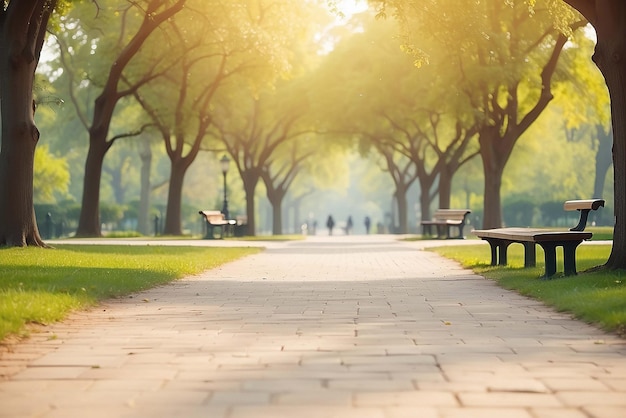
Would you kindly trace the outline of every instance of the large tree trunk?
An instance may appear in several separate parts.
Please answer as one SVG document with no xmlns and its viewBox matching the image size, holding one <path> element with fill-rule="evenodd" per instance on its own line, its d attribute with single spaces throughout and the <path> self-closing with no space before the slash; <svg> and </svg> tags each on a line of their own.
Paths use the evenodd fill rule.
<svg viewBox="0 0 626 418">
<path fill-rule="evenodd" d="M 431 201 L 432 201 L 430 193 L 430 189 L 433 183 L 429 181 L 427 182 L 420 178 L 420 192 L 419 197 L 421 213 L 421 220 L 425 221 L 431 219 L 430 210 Z"/>
<path fill-rule="evenodd" d="M 506 153 L 503 147 L 505 139 L 499 137 L 498 133 L 492 132 L 487 133 L 481 133 L 479 138 L 481 158 L 483 166 L 484 180 L 483 229 L 498 228 L 502 226 L 501 187 L 503 171 L 514 144 L 515 143 L 508 143 Z M 490 127 L 488 130 L 493 131 Z"/>
<path fill-rule="evenodd" d="M 1 11 L 0 32 L 0 90 L 2 129 L 0 143 L 0 246 L 45 246 L 39 234 L 34 212 L 33 191 L 33 175 L 35 150 L 40 134 L 34 123 L 34 113 L 33 90 L 34 76 L 39 60 L 49 18 L 56 5 L 56 0 L 20 0 L 5 5 L 6 9 Z"/>
<path fill-rule="evenodd" d="M 612 146 L 613 140 L 611 128 L 608 133 L 603 125 L 597 125 L 597 132 L 598 148 L 596 152 L 595 163 L 595 170 L 594 187 L 592 197 L 599 198 L 603 196 L 604 186 L 605 186 L 607 174 L 612 164 Z M 605 211 L 593 211 L 590 217 L 591 220 L 605 224 L 607 219 L 612 218 L 612 213 L 610 214 Z"/>
<path fill-rule="evenodd" d="M 398 187 L 396 184 L 396 191 L 394 195 L 396 199 L 398 214 L 398 223 L 399 227 L 397 232 L 401 234 L 408 234 L 408 214 L 407 191 L 407 187 Z"/>
<path fill-rule="evenodd" d="M 82 206 L 76 233 L 76 237 L 101 237 L 101 228 L 99 212 L 100 187 L 104 158 L 112 143 L 107 141 L 107 137 L 114 110 L 119 97 L 117 97 L 117 81 L 112 81 L 110 78 L 101 95 L 95 100 L 94 121 L 89 131 L 89 148 L 85 165 L 83 184 Z"/>
<path fill-rule="evenodd" d="M 8 56 L 10 52 L 4 46 L 1 50 L 3 66 L 0 75 L 1 80 L 0 89 L 2 93 L 2 141 L 0 152 L 0 246 L 44 246 L 39 233 L 34 215 L 33 196 L 33 173 L 35 148 L 39 138 L 39 132 L 34 124 L 32 87 L 36 62 Z"/>
<path fill-rule="evenodd" d="M 451 194 L 452 186 L 452 175 L 444 168 L 440 171 L 438 193 L 439 197 L 439 209 L 450 209 Z"/>
<path fill-rule="evenodd" d="M 266 182 L 267 193 L 266 194 L 269 201 L 272 207 L 272 235 L 281 235 L 283 232 L 283 228 L 282 205 L 286 192 L 281 189 L 276 189 L 272 190 L 268 187 Z"/>
<path fill-rule="evenodd" d="M 626 4 L 621 0 L 603 1 L 604 9 L 599 5 L 595 6 L 601 10 L 597 10 L 597 20 L 592 22 L 596 28 L 598 40 L 593 58 L 604 77 L 610 94 L 613 131 L 614 199 L 615 223 L 612 250 L 606 265 L 610 269 L 626 269 L 626 46 L 624 42 L 626 38 Z"/>
<path fill-rule="evenodd" d="M 612 155 L 611 150 L 613 141 L 612 130 L 607 133 L 605 128 L 598 124 L 597 129 L 598 150 L 597 150 L 595 160 L 595 171 L 594 188 L 592 197 L 597 198 L 602 197 L 603 192 L 606 181 L 606 176 L 612 163 Z"/>
<path fill-rule="evenodd" d="M 244 187 L 244 191 L 246 196 L 246 205 L 247 227 L 247 235 L 252 236 L 256 236 L 255 211 L 255 193 L 256 187 L 260 178 L 260 174 L 253 170 L 249 170 L 241 174 Z"/>
<path fill-rule="evenodd" d="M 100 185 L 104 158 L 109 147 L 106 141 L 90 135 L 90 145 L 87 156 L 85 166 L 85 171 L 83 181 L 83 188 L 82 203 L 78 226 L 76 233 L 76 237 L 97 237 L 101 236 L 101 228 L 99 212 Z"/>
<path fill-rule="evenodd" d="M 273 235 L 280 235 L 283 233 L 282 228 L 282 197 L 280 197 L 271 202 L 272 204 L 272 223 L 273 221 L 272 231 Z"/>
<path fill-rule="evenodd" d="M 484 229 L 498 228 L 502 226 L 502 216 L 501 197 L 500 195 L 502 174 L 496 174 L 496 171 L 490 171 L 483 165 L 485 180 L 484 201 L 483 224 Z"/>
<path fill-rule="evenodd" d="M 182 194 L 184 179 L 189 164 L 184 160 L 176 161 L 175 159 L 172 163 L 168 193 L 167 207 L 163 233 L 165 235 L 182 235 L 181 219 L 182 211 Z"/>
</svg>

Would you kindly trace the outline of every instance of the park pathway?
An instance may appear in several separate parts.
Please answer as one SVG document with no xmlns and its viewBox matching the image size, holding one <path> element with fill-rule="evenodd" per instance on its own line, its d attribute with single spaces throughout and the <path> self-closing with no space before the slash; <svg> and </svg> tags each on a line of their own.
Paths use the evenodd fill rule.
<svg viewBox="0 0 626 418">
<path fill-rule="evenodd" d="M 181 281 L 127 298 L 110 301 L 94 310 L 73 315 L 70 320 L 49 327 L 0 356 L 0 369 L 11 376 L 0 381 L 0 417 L 92 417 L 329 418 L 454 418 L 553 418 L 626 417 L 626 342 L 509 291 L 419 247 L 425 244 L 400 242 L 389 236 L 361 236 L 311 237 L 304 241 L 273 244 L 264 252 Z"/>
</svg>

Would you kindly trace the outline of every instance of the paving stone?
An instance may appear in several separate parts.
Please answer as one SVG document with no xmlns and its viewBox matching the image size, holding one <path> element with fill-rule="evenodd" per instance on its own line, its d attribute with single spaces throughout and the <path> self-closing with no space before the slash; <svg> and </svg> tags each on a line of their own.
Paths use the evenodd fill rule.
<svg viewBox="0 0 626 418">
<path fill-rule="evenodd" d="M 156 289 L 113 300 L 48 327 L 38 327 L 32 338 L 2 347 L 0 354 L 0 417 L 185 417 L 244 418 L 250 417 L 425 418 L 488 417 L 527 418 L 622 418 L 626 413 L 626 341 L 496 285 L 423 248 L 428 245 L 478 244 L 469 240 L 402 242 L 385 235 L 319 237 L 288 243 L 264 243 L 266 251 Z M 187 245 L 234 246 L 237 242 L 185 241 Z M 181 246 L 180 241 L 158 242 Z"/>
</svg>

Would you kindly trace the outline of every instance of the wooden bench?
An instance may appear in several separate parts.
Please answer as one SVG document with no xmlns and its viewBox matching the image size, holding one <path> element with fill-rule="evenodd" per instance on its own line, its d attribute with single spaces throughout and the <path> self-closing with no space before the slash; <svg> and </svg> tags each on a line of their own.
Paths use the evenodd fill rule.
<svg viewBox="0 0 626 418">
<path fill-rule="evenodd" d="M 237 222 L 234 220 L 226 220 L 224 214 L 219 211 L 215 210 L 208 211 L 208 210 L 201 211 L 199 213 L 205 221 L 206 227 L 206 233 L 203 239 L 223 239 L 226 235 L 230 226 L 235 224 Z M 216 238 L 215 232 L 218 230 L 219 234 Z"/>
<path fill-rule="evenodd" d="M 423 230 L 423 235 L 431 235 L 431 226 L 435 226 L 436 228 L 438 238 L 444 237 L 448 239 L 453 238 L 457 238 L 464 239 L 463 230 L 466 223 L 466 218 L 472 212 L 468 209 L 439 209 L 434 212 L 433 219 L 421 221 L 421 223 Z M 450 234 L 450 227 L 457 227 L 459 234 L 453 237 Z"/>
<path fill-rule="evenodd" d="M 473 233 L 490 244 L 491 254 L 491 265 L 507 265 L 507 250 L 509 245 L 513 243 L 521 243 L 524 247 L 524 267 L 534 267 L 536 263 L 536 249 L 535 244 L 539 244 L 543 248 L 545 259 L 545 271 L 544 278 L 548 278 L 556 274 L 556 247 L 563 247 L 564 271 L 565 276 L 576 274 L 576 250 L 579 244 L 592 237 L 592 233 L 584 231 L 587 221 L 589 212 L 605 205 L 603 199 L 591 199 L 587 200 L 572 200 L 564 203 L 564 209 L 568 211 L 577 210 L 581 213 L 578 225 L 566 231 L 553 230 L 534 228 L 500 228 L 484 230 L 474 230 Z"/>
</svg>

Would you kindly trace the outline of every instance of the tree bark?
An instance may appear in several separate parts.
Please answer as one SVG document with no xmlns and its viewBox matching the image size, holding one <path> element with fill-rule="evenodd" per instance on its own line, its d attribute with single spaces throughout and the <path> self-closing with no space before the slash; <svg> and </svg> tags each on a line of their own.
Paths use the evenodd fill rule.
<svg viewBox="0 0 626 418">
<path fill-rule="evenodd" d="M 626 4 L 620 0 L 595 1 L 596 9 L 596 15 L 589 19 L 596 29 L 598 39 L 593 59 L 604 76 L 610 95 L 613 133 L 614 201 L 615 221 L 612 251 L 605 266 L 611 269 L 626 269 L 626 111 Z"/>
<path fill-rule="evenodd" d="M 255 192 L 257 184 L 261 177 L 257 170 L 248 170 L 241 173 L 246 199 L 247 232 L 247 235 L 252 236 L 256 236 L 255 209 Z"/>
<path fill-rule="evenodd" d="M 272 207 L 272 235 L 281 235 L 283 232 L 282 204 L 286 193 L 282 188 L 277 188 L 272 190 L 267 184 L 268 183 L 266 180 L 267 197 Z"/>
<path fill-rule="evenodd" d="M 33 197 L 33 175 L 35 150 L 40 134 L 34 122 L 34 111 L 33 92 L 34 76 L 45 36 L 46 27 L 50 15 L 56 5 L 56 1 L 42 0 L 21 0 L 11 2 L 0 13 L 0 79 L 2 131 L 0 150 L 0 246 L 46 246 L 40 236 L 35 217 Z"/>
<path fill-rule="evenodd" d="M 420 193 L 419 197 L 421 212 L 421 220 L 431 220 L 431 215 L 430 206 L 432 201 L 430 191 L 433 182 L 429 178 L 427 182 L 425 178 L 419 177 L 420 189 Z"/>
<path fill-rule="evenodd" d="M 282 227 L 282 203 L 283 197 L 279 197 L 272 201 L 272 223 L 273 221 L 272 231 L 273 235 L 282 235 L 283 232 Z"/>
<path fill-rule="evenodd" d="M 501 185 L 504 168 L 512 151 L 516 138 L 505 137 L 501 139 L 497 128 L 488 127 L 479 134 L 480 152 L 482 162 L 484 179 L 484 198 L 483 229 L 497 228 L 502 226 Z"/>
<path fill-rule="evenodd" d="M 605 127 L 598 125 L 597 128 L 597 132 L 598 148 L 596 152 L 595 163 L 595 169 L 594 188 L 592 197 L 597 198 L 602 197 L 608 171 L 612 164 L 612 153 L 611 149 L 613 140 L 612 135 L 612 129 L 607 134 Z"/>
<path fill-rule="evenodd" d="M 150 144 L 150 140 L 146 137 L 141 139 L 140 150 L 139 154 L 141 160 L 140 183 L 140 199 L 138 211 L 138 223 L 137 228 L 140 233 L 144 235 L 148 235 L 150 230 L 149 218 L 150 206 L 150 198 L 151 186 L 150 177 L 152 161 L 152 152 Z"/>
<path fill-rule="evenodd" d="M 397 204 L 398 216 L 398 222 L 399 228 L 397 232 L 401 234 L 408 234 L 408 214 L 407 191 L 407 187 L 399 187 L 396 184 L 396 192 L 394 195 L 396 199 Z"/>
<path fill-rule="evenodd" d="M 177 160 L 172 160 L 170 179 L 168 191 L 167 208 L 163 231 L 163 235 L 182 235 L 181 215 L 182 203 L 182 194 L 184 179 L 189 163 L 185 160 Z"/>
<path fill-rule="evenodd" d="M 447 171 L 445 167 L 440 171 L 439 178 L 439 185 L 438 189 L 439 201 L 439 209 L 450 209 L 451 196 L 452 188 L 452 174 Z"/>
</svg>

